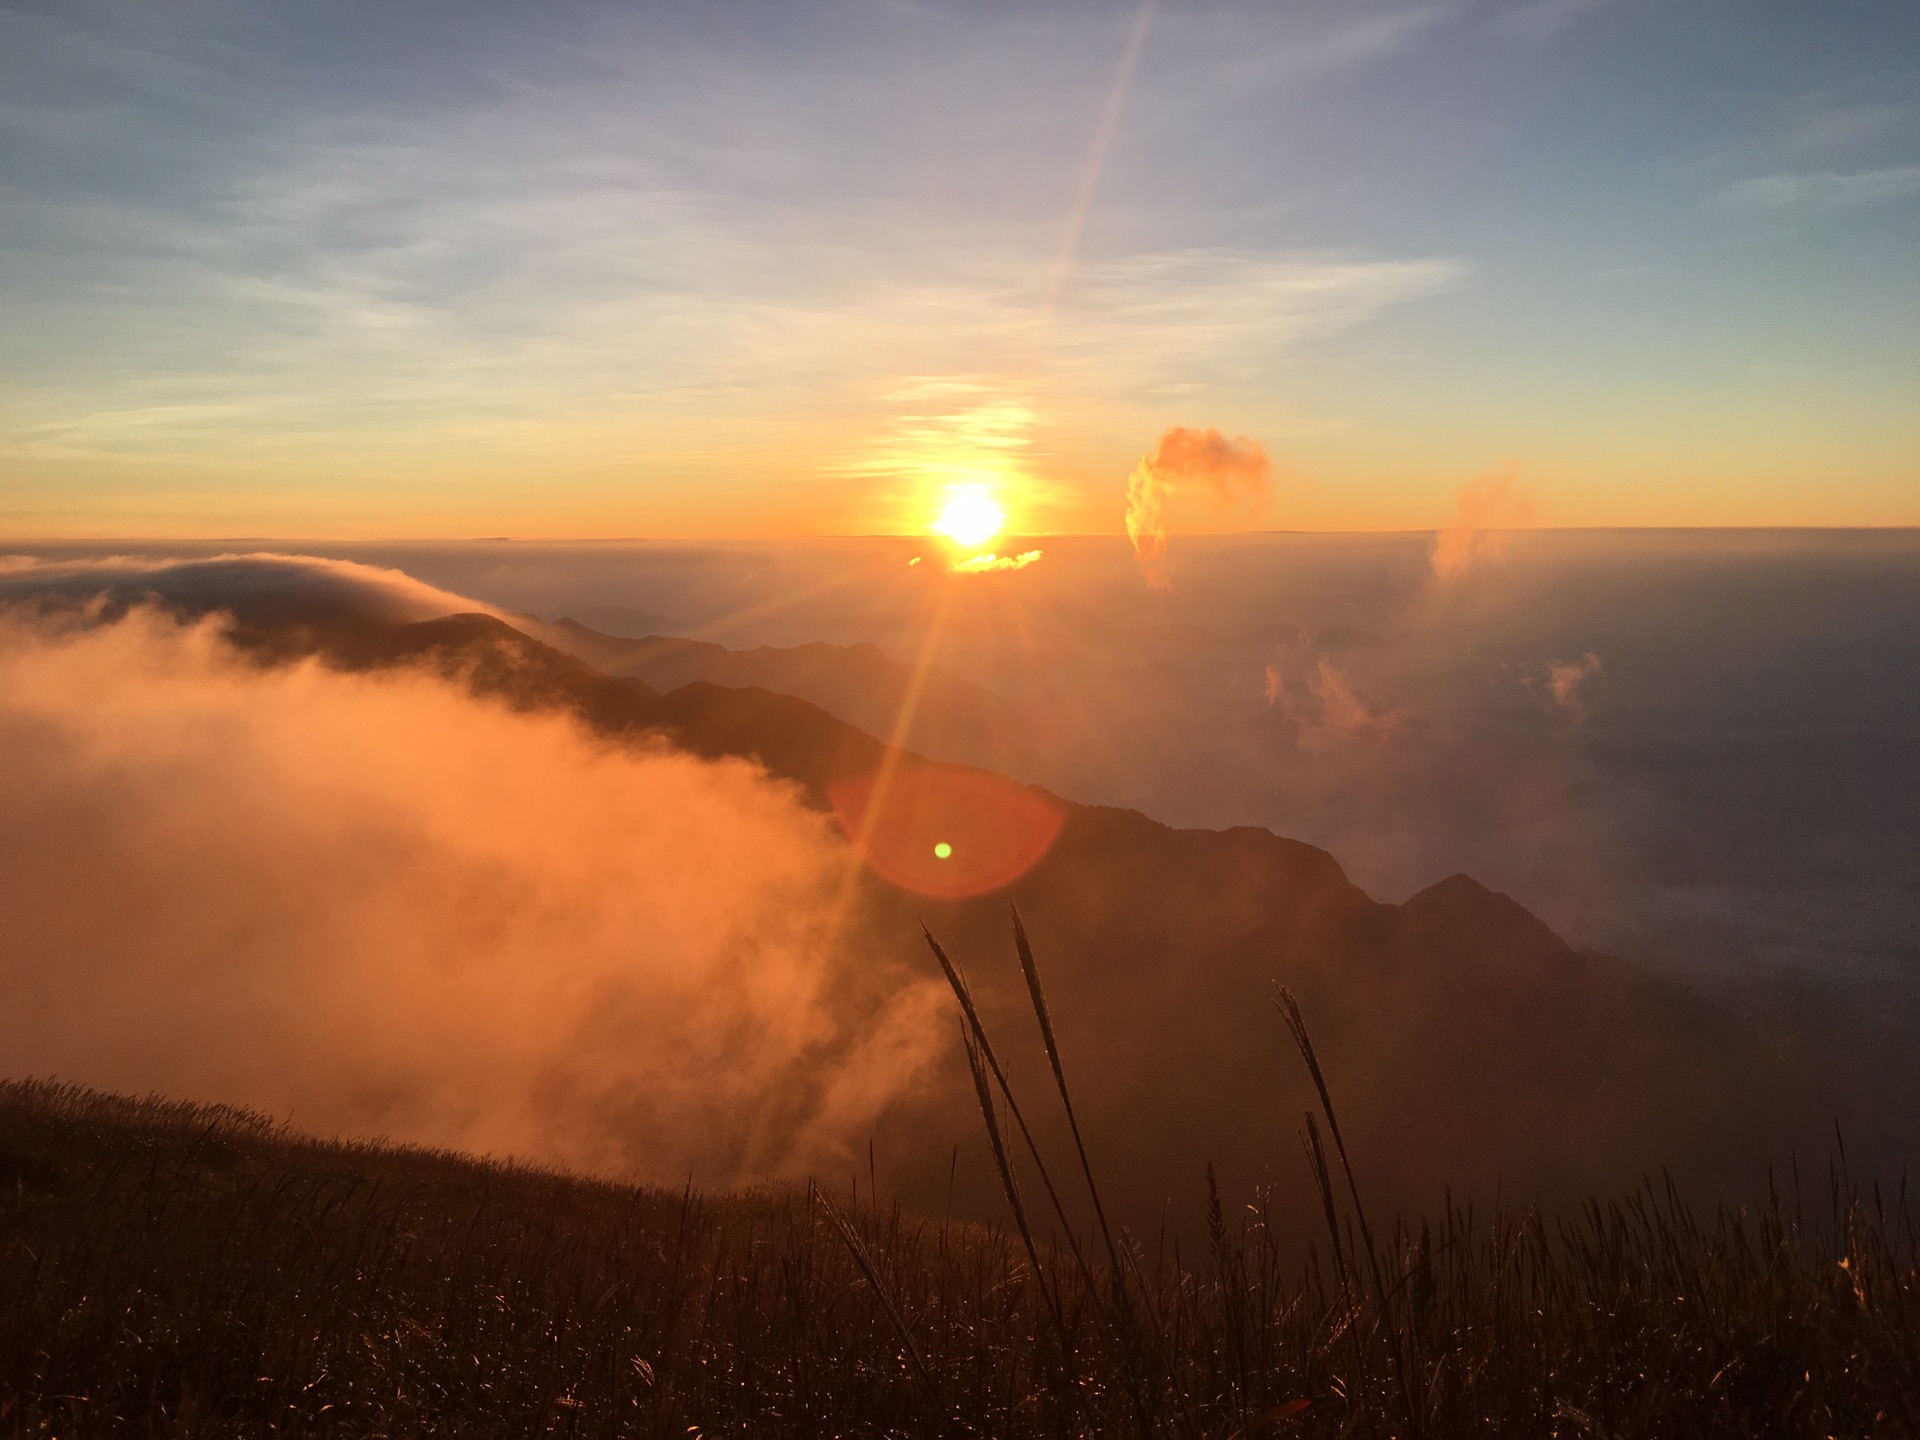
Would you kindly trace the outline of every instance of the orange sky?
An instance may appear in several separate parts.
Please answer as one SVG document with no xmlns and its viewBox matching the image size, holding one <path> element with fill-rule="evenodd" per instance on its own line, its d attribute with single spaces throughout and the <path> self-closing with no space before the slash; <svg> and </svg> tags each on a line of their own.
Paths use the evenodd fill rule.
<svg viewBox="0 0 1920 1440">
<path fill-rule="evenodd" d="M 1118 532 L 1130 469 L 1168 426 L 1213 427 L 1262 442 L 1275 468 L 1263 505 L 1173 502 L 1175 528 L 1436 528 L 1476 475 L 1515 470 L 1540 523 L 1568 525 L 1920 525 L 1919 119 L 1905 69 L 1920 38 L 1878 11 L 1824 24 L 1814 48 L 1788 11 L 1678 19 L 1661 6 L 1525 4 L 1453 11 L 1386 0 L 1363 15 L 1039 8 L 1018 17 L 826 3 L 807 25 L 729 28 L 698 7 L 531 14 L 482 2 L 418 18 L 352 5 L 328 22 L 241 1 L 250 23 L 216 30 L 185 12 L 141 26 L 110 14 L 13 18 L 0 48 L 0 170 L 9 221 L 0 249 L 0 536 L 770 536 L 924 530 L 954 485 L 993 487 L 1019 531 Z"/>
</svg>

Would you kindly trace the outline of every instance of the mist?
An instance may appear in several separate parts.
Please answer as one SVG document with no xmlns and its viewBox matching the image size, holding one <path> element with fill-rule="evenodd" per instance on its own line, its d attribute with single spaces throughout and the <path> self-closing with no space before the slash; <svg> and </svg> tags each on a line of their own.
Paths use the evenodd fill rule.
<svg viewBox="0 0 1920 1440">
<path fill-rule="evenodd" d="M 1683 978 L 1737 1007 L 1901 1026 L 1920 1011 L 1920 903 L 1910 871 L 1920 805 L 1920 545 L 1911 531 L 1505 532 L 1465 528 L 1467 564 L 1445 581 L 1434 573 L 1435 534 L 1182 536 L 1164 556 L 1171 589 L 1149 588 L 1125 537 L 1047 537 L 1045 562 L 1018 573 L 953 576 L 906 564 L 924 545 L 911 537 L 721 544 L 496 542 L 309 547 L 549 620 L 572 615 L 613 633 L 687 636 L 736 648 L 871 644 L 902 665 L 919 658 L 939 616 L 933 699 L 917 707 L 907 743 L 926 754 L 987 765 L 1077 801 L 1124 805 L 1181 826 L 1258 825 L 1326 847 L 1370 894 L 1393 901 L 1462 869 L 1525 904 L 1569 938 Z M 893 710 L 823 685 L 800 694 L 882 734 Z M 98 546 L 44 547 L 75 562 Z"/>
<path fill-rule="evenodd" d="M 119 611 L 15 606 L 0 612 L 0 1026 L 9 1075 L 59 1076 L 106 1089 L 239 1103 L 318 1132 L 370 1135 L 646 1179 L 732 1185 L 808 1173 L 847 1153 L 889 1103 L 912 1091 L 932 1051 L 939 996 L 931 984 L 864 948 L 845 903 L 851 859 L 832 822 L 746 761 L 703 762 L 660 744 L 609 744 L 562 714 L 514 712 L 427 672 L 342 673 L 314 661 L 267 666 L 236 653 L 222 615 L 196 619 L 143 604 Z M 386 593 L 377 575 L 354 573 L 360 600 Z M 342 574 L 307 565 L 327 585 Z"/>
<path fill-rule="evenodd" d="M 1816 1121 L 1842 1116 L 1857 1159 L 1903 1146 L 1920 978 L 1911 858 L 1919 841 L 1919 559 L 1912 534 L 1781 532 L 1590 534 L 1475 531 L 1464 567 L 1436 575 L 1434 534 L 1181 536 L 1165 555 L 1171 588 L 1149 587 L 1126 537 L 1048 537 L 1042 565 L 964 576 L 908 561 L 925 546 L 911 537 L 727 545 L 485 543 L 330 547 L 326 557 L 248 556 L 175 545 L 115 562 L 105 615 L 155 596 L 182 612 L 218 605 L 236 615 L 235 637 L 278 632 L 263 595 L 277 594 L 294 617 L 492 609 L 552 645 L 581 644 L 562 616 L 627 634 L 693 638 L 576 651 L 588 665 L 668 691 L 696 680 L 796 695 L 875 735 L 895 732 L 923 756 L 985 766 L 1071 802 L 1129 807 L 1174 827 L 1258 826 L 1324 848 L 1367 894 L 1394 904 L 1462 871 L 1535 913 L 1576 949 L 1603 951 L 1720 1002 L 1821 1076 Z M 579 928 L 594 931 L 592 974 L 615 967 L 617 916 L 762 914 L 824 998 L 767 1047 L 739 1001 L 727 1043 L 649 1009 L 661 1036 L 697 1030 L 683 1072 L 648 1052 L 613 1065 L 610 1039 L 555 1044 L 567 1067 L 521 1063 L 514 1094 L 464 1130 L 446 1116 L 464 1080 L 380 1082 L 405 1101 L 383 1108 L 368 1086 L 295 1114 L 318 1127 L 386 1128 L 630 1169 L 664 1156 L 720 1174 L 846 1173 L 830 1161 L 877 1132 L 881 1173 L 914 1165 L 920 1202 L 946 1204 L 949 1143 L 971 1133 L 939 1000 L 901 970 L 921 965 L 916 918 L 957 939 L 986 984 L 1006 944 L 1003 892 L 976 899 L 965 920 L 867 873 L 841 926 L 831 919 L 848 850 L 819 796 L 786 804 L 789 828 L 708 866 L 687 897 L 648 870 L 629 880 L 598 843 L 586 872 L 633 891 L 628 911 L 583 881 L 500 945 L 548 979 Z M 1061 1021 L 1087 1055 L 1106 1054 L 1136 1017 L 1133 1002 L 1109 1013 L 1103 945 L 1176 989 L 1192 978 L 1131 931 L 1089 937 L 1141 894 L 1037 873 L 1012 887 L 1058 984 Z M 1195 1131 L 1237 1080 L 1171 1053 L 1144 1093 L 1102 1062 L 1080 1071 L 1091 1110 L 1151 1107 L 1168 1128 L 1136 1147 L 1137 1119 L 1102 1137 L 1154 1211 L 1176 1174 L 1226 1157 L 1230 1137 Z M 584 739 L 566 723 L 492 711 L 440 680 L 326 675 L 302 684 L 428 687 L 449 715 L 568 736 L 569 776 L 641 765 L 648 755 Z M 1411 1165 L 1406 1184 L 1532 1179 L 1520 1158 L 1472 1153 L 1457 1129 L 1431 1153 L 1387 1130 L 1369 1166 Z M 1340 1032 L 1315 1012 L 1352 1093 L 1388 1095 L 1413 1082 L 1406 1046 Z M 595 781 L 546 846 L 538 807 L 506 808 L 531 875 L 580 871 L 562 859 L 611 792 Z M 12 569 L 14 594 L 83 594 L 102 568 L 78 545 Z M 1621 1129 L 1620 1165 L 1666 1162 L 1660 1116 L 1700 1109 L 1681 1084 L 1642 1115 L 1599 1115 Z M 331 912 L 317 880 L 310 914 L 283 900 L 270 923 L 357 945 L 343 930 L 366 903 Z M 677 1082 L 694 1092 L 664 1112 L 702 1116 L 690 1159 L 668 1121 L 653 1140 L 631 1090 L 662 1096 Z M 1262 949 L 1219 998 L 1237 1008 L 1275 976 L 1311 987 Z M 384 718 L 360 732 L 376 773 L 409 766 L 421 740 L 390 746 Z M 284 1114 L 313 1086 L 242 1076 Z M 1218 1051 L 1225 1011 L 1196 1014 L 1190 1055 Z M 545 1029 L 561 1036 L 592 1009 L 559 989 Z M 305 671 L 259 671 L 252 641 L 237 698 Z M 1747 1157 L 1784 1155 L 1801 1133 L 1784 1122 Z M 206 773 L 239 794 L 259 787 L 225 779 L 237 759 L 207 753 Z M 176 858 L 180 894 L 218 880 Z M 69 889 L 120 893 L 83 865 Z M 229 1066 L 194 1092 L 232 1098 Z M 1265 1075 L 1264 1031 L 1241 1058 Z M 644 970 L 619 982 L 635 995 L 660 982 Z M 138 1087 L 130 1062 L 96 1082 Z M 626 813 L 658 809 L 636 781 Z M 710 937 L 694 965 L 726 970 Z M 99 826 L 108 801 L 68 807 Z"/>
</svg>

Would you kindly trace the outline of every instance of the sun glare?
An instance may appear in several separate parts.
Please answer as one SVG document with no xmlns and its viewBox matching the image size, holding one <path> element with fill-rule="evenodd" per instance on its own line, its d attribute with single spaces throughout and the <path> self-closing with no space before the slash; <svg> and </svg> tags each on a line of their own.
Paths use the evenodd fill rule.
<svg viewBox="0 0 1920 1440">
<path fill-rule="evenodd" d="M 956 492 L 950 497 L 935 526 L 935 530 L 963 547 L 975 547 L 985 544 L 999 534 L 1005 522 L 1004 510 L 987 494 L 976 490 Z"/>
</svg>

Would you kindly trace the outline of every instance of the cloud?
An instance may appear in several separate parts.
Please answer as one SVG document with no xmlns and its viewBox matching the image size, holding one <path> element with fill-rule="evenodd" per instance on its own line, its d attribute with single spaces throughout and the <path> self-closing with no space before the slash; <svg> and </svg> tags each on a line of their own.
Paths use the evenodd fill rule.
<svg viewBox="0 0 1920 1440">
<path fill-rule="evenodd" d="M 1805 209 L 1838 210 L 1920 197 L 1920 166 L 1902 166 L 1852 172 L 1825 171 L 1771 174 L 1738 182 L 1717 191 L 1714 200 L 1724 208 L 1749 212 L 1780 212 Z"/>
<path fill-rule="evenodd" d="M 939 1030 L 937 992 L 866 950 L 838 904 L 851 858 L 830 822 L 746 762 L 709 763 L 669 749 L 604 743 L 559 714 L 510 713 L 426 673 L 345 674 L 310 663 L 270 668 L 238 662 L 214 619 L 189 623 L 141 606 L 115 619 L 0 610 L 0 1053 L 10 1074 L 55 1074 L 113 1089 L 242 1102 L 317 1129 L 372 1134 L 660 1180 L 731 1184 L 797 1173 L 834 1159 L 913 1081 Z"/>
<path fill-rule="evenodd" d="M 1628 0 L 1530 0 L 1502 12 L 1494 23 L 1531 41 L 1547 41 L 1594 15 L 1608 9 L 1618 8 Z"/>
<path fill-rule="evenodd" d="M 1292 350 L 1367 323 L 1392 308 L 1456 288 L 1468 274 L 1463 265 L 1448 259 L 1379 260 L 1338 253 L 1192 249 L 1141 252 L 1081 268 L 1064 290 L 1051 325 L 1041 326 L 1012 274 L 972 291 L 900 297 L 897 318 L 874 324 L 865 353 L 807 362 L 809 370 L 864 376 L 879 350 L 902 335 L 929 337 L 905 362 L 916 368 L 912 384 L 881 384 L 883 410 L 857 442 L 822 466 L 828 475 L 879 478 L 891 483 L 902 528 L 923 525 L 927 494 L 945 485 L 991 480 L 1037 509 L 1051 502 L 1045 436 L 1063 414 L 1096 412 L 1104 406 L 1259 381 Z M 871 295 L 818 319 L 838 343 Z M 963 372 L 917 373 L 930 362 L 1005 362 Z M 1029 375 L 1035 353 L 1047 356 L 1043 377 Z M 814 326 L 778 327 L 798 338 Z M 976 284 L 999 266 L 982 262 Z"/>
<path fill-rule="evenodd" d="M 954 563 L 951 568 L 955 573 L 980 573 L 1014 571 L 1023 569 L 1041 560 L 1043 551 L 1037 549 L 1002 558 L 990 552 Z"/>
<path fill-rule="evenodd" d="M 1377 709 L 1359 697 L 1346 673 L 1323 656 L 1306 679 L 1304 698 L 1295 693 L 1282 670 L 1273 665 L 1265 666 L 1263 692 L 1266 705 L 1279 708 L 1295 726 L 1298 748 L 1308 752 L 1324 752 L 1356 740 L 1378 740 L 1397 731 L 1404 717 L 1397 711 Z"/>
<path fill-rule="evenodd" d="M 1285 693 L 1285 683 L 1282 673 L 1272 665 L 1267 665 L 1264 670 L 1263 694 L 1265 703 L 1270 707 L 1278 703 Z"/>
<path fill-rule="evenodd" d="M 1519 464 L 1510 462 L 1485 473 L 1463 486 L 1457 497 L 1455 520 L 1436 535 L 1429 557 L 1434 575 L 1444 581 L 1456 579 L 1482 560 L 1495 557 L 1504 550 L 1510 537 L 1502 531 L 1531 524 L 1534 514 L 1533 496 L 1519 483 Z"/>
<path fill-rule="evenodd" d="M 1452 3 L 1390 7 L 1371 14 L 1341 12 L 1334 26 L 1318 34 L 1300 35 L 1289 27 L 1279 36 L 1264 29 L 1238 32 L 1241 48 L 1207 52 L 1206 57 L 1222 84 L 1292 84 L 1346 72 L 1404 54 L 1460 17 L 1460 10 Z"/>
<path fill-rule="evenodd" d="M 298 15 L 242 5 L 253 21 L 238 43 L 206 22 L 149 27 L 170 78 L 151 82 L 128 26 L 24 24 L 3 74 L 35 99 L 7 112 L 70 128 L 74 165 L 49 165 L 9 202 L 9 222 L 36 237 L 1 279 L 37 346 L 0 401 L 0 450 L 43 460 L 179 456 L 281 466 L 414 453 L 410 441 L 548 453 L 713 461 L 720 432 L 728 454 L 794 451 L 832 472 L 917 475 L 947 441 L 1006 462 L 1004 439 L 1026 445 L 1030 416 L 1125 402 L 1156 385 L 1259 372 L 1282 348 L 1456 282 L 1460 265 L 1441 259 L 1142 246 L 1076 272 L 1051 317 L 1041 304 L 1058 198 L 1083 147 L 1087 100 L 1111 84 L 1110 63 L 1089 38 L 1106 24 L 1067 16 L 969 24 L 901 10 L 875 42 L 951 45 L 954 62 L 932 68 L 855 65 L 825 35 L 771 49 L 718 43 L 699 14 L 546 18 L 537 45 L 499 15 L 464 23 L 459 46 L 403 49 L 369 68 L 309 43 Z M 1364 19 L 1325 41 L 1328 63 L 1402 45 L 1442 12 L 1419 9 Z M 903 377 L 976 377 L 982 397 L 895 400 Z M 939 204 L 915 203 L 895 183 L 902 173 L 943 174 Z M 159 176 L 153 183 L 76 190 L 70 173 Z M 1289 47 L 1213 39 L 1204 63 Z M 954 120 L 931 128 L 896 121 L 925 110 L 931 84 Z"/>
<path fill-rule="evenodd" d="M 1548 665 L 1546 685 L 1557 708 L 1576 717 L 1585 717 L 1585 707 L 1579 692 L 1584 681 L 1602 669 L 1600 658 L 1589 650 L 1581 659 L 1571 662 L 1553 662 Z"/>
<path fill-rule="evenodd" d="M 1223 504 L 1242 499 L 1258 501 L 1266 492 L 1271 464 L 1261 443 L 1246 436 L 1226 437 L 1218 430 L 1173 426 L 1162 433 L 1153 450 L 1143 455 L 1128 479 L 1126 528 L 1142 571 L 1151 587 L 1164 590 L 1169 585 L 1164 566 L 1167 537 L 1164 504 L 1167 497 L 1177 491 L 1202 490 Z"/>
<path fill-rule="evenodd" d="M 120 608 L 150 599 L 194 616 L 219 610 L 249 624 L 362 620 L 404 624 L 459 613 L 500 613 L 494 606 L 425 583 L 399 570 L 344 560 L 266 552 L 184 559 L 125 556 L 63 560 L 0 556 L 0 601 L 103 600 Z"/>
<path fill-rule="evenodd" d="M 1801 98 L 1795 105 L 1781 147 L 1790 154 L 1802 157 L 1849 152 L 1901 125 L 1911 112 L 1898 105 L 1874 103 L 1836 103 L 1831 97 L 1818 93 Z"/>
<path fill-rule="evenodd" d="M 1140 253 L 1089 269 L 1062 303 L 1068 325 L 1061 342 L 1080 367 L 1109 379 L 1112 389 L 1157 382 L 1190 383 L 1197 377 L 1243 379 L 1260 373 L 1286 348 L 1362 325 L 1391 307 L 1452 290 L 1466 279 L 1466 266 L 1450 259 L 1376 260 L 1325 252 L 1267 253 L 1215 248 Z"/>
<path fill-rule="evenodd" d="M 923 377 L 886 395 L 885 401 L 898 412 L 875 426 L 847 451 L 821 467 L 826 475 L 876 478 L 890 483 L 895 522 L 904 530 L 920 529 L 933 518 L 926 513 L 930 496 L 955 488 L 987 488 L 1019 496 L 1027 503 L 1046 486 L 1031 473 L 1027 457 L 1038 418 L 1027 399 L 1004 393 L 988 377 Z"/>
</svg>

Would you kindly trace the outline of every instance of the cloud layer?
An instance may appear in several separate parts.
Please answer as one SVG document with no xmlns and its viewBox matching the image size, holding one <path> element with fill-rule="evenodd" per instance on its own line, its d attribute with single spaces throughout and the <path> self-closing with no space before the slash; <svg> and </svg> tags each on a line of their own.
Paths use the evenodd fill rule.
<svg viewBox="0 0 1920 1440">
<path fill-rule="evenodd" d="M 0 603 L 94 602 L 121 609 L 150 600 L 191 616 L 220 611 L 248 624 L 372 621 L 404 624 L 459 613 L 500 613 L 495 606 L 420 581 L 400 570 L 347 560 L 258 551 L 193 558 L 126 556 L 51 559 L 0 555 Z"/>
<path fill-rule="evenodd" d="M 510 714 L 426 674 L 346 675 L 310 663 L 271 669 L 237 663 L 214 620 L 187 624 L 144 607 L 106 624 L 13 609 L 0 616 L 0 1068 L 12 1075 L 59 1075 L 110 1088 L 239 1101 L 318 1129 L 370 1133 L 658 1179 L 736 1184 L 827 1163 L 913 1080 L 928 1051 L 934 992 L 866 954 L 840 908 L 849 857 L 828 821 L 744 762 L 708 763 L 668 750 L 608 746 L 559 715 Z"/>
</svg>

